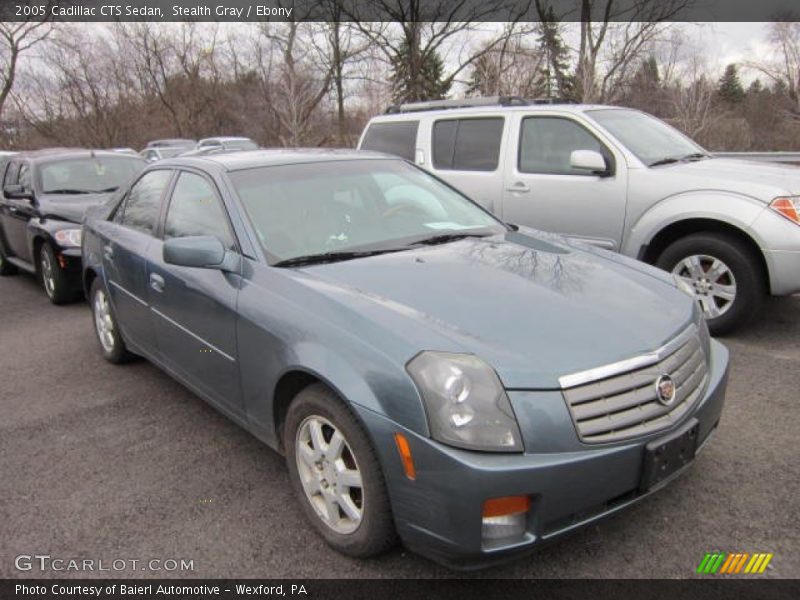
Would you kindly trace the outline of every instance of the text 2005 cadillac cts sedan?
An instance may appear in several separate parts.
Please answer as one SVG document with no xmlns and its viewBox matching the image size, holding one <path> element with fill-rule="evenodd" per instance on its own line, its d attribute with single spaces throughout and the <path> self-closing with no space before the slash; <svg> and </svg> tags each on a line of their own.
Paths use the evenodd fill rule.
<svg viewBox="0 0 800 600">
<path fill-rule="evenodd" d="M 452 566 L 482 566 L 534 548 L 566 532 L 624 508 L 667 483 L 690 463 L 719 423 L 727 375 L 728 351 L 710 338 L 698 306 L 671 276 L 621 256 L 574 245 L 557 237 L 504 224 L 438 179 L 402 160 L 376 153 L 310 151 L 257 151 L 161 161 L 147 169 L 117 201 L 88 215 L 84 235 L 84 275 L 102 353 L 112 362 L 122 362 L 131 352 L 146 357 L 284 455 L 297 497 L 312 525 L 332 547 L 350 556 L 367 557 L 389 548 L 398 538 L 410 549 Z"/>
</svg>

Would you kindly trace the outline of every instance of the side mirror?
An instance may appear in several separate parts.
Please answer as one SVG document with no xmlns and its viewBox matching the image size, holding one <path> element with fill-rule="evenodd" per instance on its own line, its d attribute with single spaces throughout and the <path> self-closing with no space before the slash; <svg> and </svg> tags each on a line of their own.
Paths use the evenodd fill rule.
<svg viewBox="0 0 800 600">
<path fill-rule="evenodd" d="M 591 150 L 574 150 L 570 156 L 570 166 L 574 169 L 590 172 L 602 176 L 607 176 L 612 175 L 603 156 L 598 152 Z"/>
<path fill-rule="evenodd" d="M 12 185 L 6 185 L 3 190 L 4 195 L 6 199 L 33 200 L 33 192 L 25 188 L 22 185 L 14 184 Z"/>
<path fill-rule="evenodd" d="M 226 270 L 231 270 L 229 256 L 236 256 L 227 252 L 221 241 L 213 236 L 192 236 L 188 237 L 172 238 L 165 241 L 163 248 L 163 259 L 166 263 L 180 266 Z"/>
</svg>

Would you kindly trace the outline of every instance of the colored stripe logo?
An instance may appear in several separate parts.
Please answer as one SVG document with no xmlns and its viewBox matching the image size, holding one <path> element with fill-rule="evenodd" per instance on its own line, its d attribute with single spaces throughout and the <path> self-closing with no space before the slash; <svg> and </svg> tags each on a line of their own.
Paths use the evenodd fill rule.
<svg viewBox="0 0 800 600">
<path fill-rule="evenodd" d="M 706 553 L 696 570 L 697 573 L 704 574 L 759 574 L 764 572 L 773 557 L 773 553 L 730 553 L 717 552 L 713 553 Z"/>
</svg>

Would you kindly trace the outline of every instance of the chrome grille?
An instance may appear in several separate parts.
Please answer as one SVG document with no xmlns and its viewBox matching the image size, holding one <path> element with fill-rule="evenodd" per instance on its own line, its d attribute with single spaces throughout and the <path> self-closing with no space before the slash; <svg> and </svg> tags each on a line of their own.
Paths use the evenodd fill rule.
<svg viewBox="0 0 800 600">
<path fill-rule="evenodd" d="M 561 378 L 563 393 L 580 437 L 583 441 L 593 443 L 609 442 L 647 434 L 667 428 L 679 421 L 703 394 L 708 380 L 707 361 L 696 326 L 693 325 L 664 347 L 652 353 L 603 367 Z M 670 375 L 676 388 L 674 401 L 667 406 L 658 401 L 655 381 L 662 375 Z"/>
</svg>

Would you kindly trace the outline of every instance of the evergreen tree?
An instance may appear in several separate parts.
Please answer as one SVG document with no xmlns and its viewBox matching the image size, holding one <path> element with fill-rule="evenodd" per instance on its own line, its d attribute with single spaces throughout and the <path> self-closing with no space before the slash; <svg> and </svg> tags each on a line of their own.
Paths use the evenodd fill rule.
<svg viewBox="0 0 800 600">
<path fill-rule="evenodd" d="M 444 79 L 444 66 L 441 57 L 435 52 L 429 52 L 421 55 L 419 47 L 412 53 L 408 43 L 404 41 L 398 53 L 392 60 L 392 68 L 391 83 L 393 102 L 402 103 L 444 99 L 452 83 Z"/>
<path fill-rule="evenodd" d="M 544 83 L 547 97 L 554 98 L 572 98 L 574 94 L 574 76 L 569 73 L 569 49 L 563 40 L 559 23 L 551 4 L 547 9 L 545 16 L 540 24 L 539 45 L 546 58 L 545 63 Z"/>
<path fill-rule="evenodd" d="M 744 99 L 745 93 L 744 89 L 738 75 L 738 71 L 735 64 L 729 64 L 726 68 L 724 73 L 720 79 L 717 92 L 719 97 L 725 102 L 731 104 L 738 104 Z"/>
</svg>

